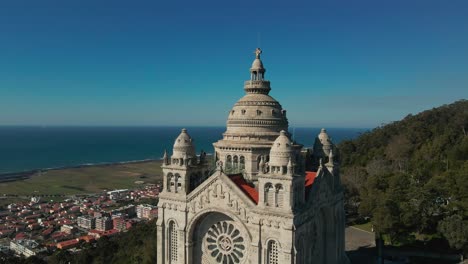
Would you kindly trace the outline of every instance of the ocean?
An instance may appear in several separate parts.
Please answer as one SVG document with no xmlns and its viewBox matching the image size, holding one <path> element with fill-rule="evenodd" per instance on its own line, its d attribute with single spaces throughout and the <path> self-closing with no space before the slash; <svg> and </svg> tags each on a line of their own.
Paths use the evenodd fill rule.
<svg viewBox="0 0 468 264">
<path fill-rule="evenodd" d="M 0 174 L 40 169 L 74 166 L 86 164 L 97 164 L 144 160 L 161 158 L 166 148 L 170 155 L 175 138 L 179 135 L 181 127 L 0 127 Z M 197 153 L 203 150 L 208 153 L 213 153 L 212 143 L 222 138 L 225 127 L 187 127 L 189 133 L 195 141 Z M 295 128 L 289 132 L 294 133 L 295 140 L 307 147 L 313 145 L 314 139 L 319 132 L 321 128 Z M 345 139 L 352 139 L 369 129 L 332 128 L 327 130 L 335 144 Z"/>
</svg>

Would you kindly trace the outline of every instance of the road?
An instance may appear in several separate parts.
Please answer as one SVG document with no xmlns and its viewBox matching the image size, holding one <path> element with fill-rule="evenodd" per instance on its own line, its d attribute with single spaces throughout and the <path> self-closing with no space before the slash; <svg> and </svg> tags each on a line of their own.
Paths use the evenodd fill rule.
<svg viewBox="0 0 468 264">
<path fill-rule="evenodd" d="M 375 242 L 374 233 L 366 231 L 361 230 L 353 227 L 347 227 L 345 231 L 345 242 L 346 252 L 351 261 L 352 264 L 357 264 L 376 263 L 376 259 Z"/>
</svg>

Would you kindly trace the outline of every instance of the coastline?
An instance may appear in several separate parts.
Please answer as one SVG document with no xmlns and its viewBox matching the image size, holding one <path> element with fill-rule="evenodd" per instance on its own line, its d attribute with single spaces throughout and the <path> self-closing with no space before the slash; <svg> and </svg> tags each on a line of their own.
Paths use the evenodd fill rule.
<svg viewBox="0 0 468 264">
<path fill-rule="evenodd" d="M 48 168 L 36 169 L 23 171 L 15 172 L 0 173 L 0 183 L 29 179 L 33 176 L 38 173 L 56 170 L 80 168 L 91 167 L 102 167 L 118 165 L 143 163 L 150 162 L 159 161 L 162 159 L 145 159 L 141 160 L 136 160 L 116 162 L 110 162 L 88 163 L 83 164 L 68 166 L 64 166 Z"/>
</svg>

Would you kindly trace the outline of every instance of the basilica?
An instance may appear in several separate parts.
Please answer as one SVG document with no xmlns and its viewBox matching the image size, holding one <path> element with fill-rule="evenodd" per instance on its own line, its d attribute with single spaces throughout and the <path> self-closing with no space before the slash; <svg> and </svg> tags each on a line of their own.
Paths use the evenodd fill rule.
<svg viewBox="0 0 468 264">
<path fill-rule="evenodd" d="M 184 128 L 175 140 L 172 155 L 164 154 L 162 169 L 164 178 L 163 190 L 160 194 L 157 227 L 157 263 L 184 264 L 255 263 L 281 264 L 286 263 L 349 263 L 345 250 L 344 236 L 345 218 L 343 203 L 343 191 L 340 180 L 338 152 L 324 128 L 318 135 L 312 149 L 307 149 L 293 140 L 288 130 L 288 121 L 286 111 L 270 94 L 270 82 L 265 79 L 266 70 L 261 59 L 261 50 L 257 49 L 255 58 L 250 69 L 250 79 L 244 82 L 245 94 L 228 113 L 227 126 L 222 139 L 214 143 L 214 156 L 196 155 L 194 140 Z"/>
</svg>

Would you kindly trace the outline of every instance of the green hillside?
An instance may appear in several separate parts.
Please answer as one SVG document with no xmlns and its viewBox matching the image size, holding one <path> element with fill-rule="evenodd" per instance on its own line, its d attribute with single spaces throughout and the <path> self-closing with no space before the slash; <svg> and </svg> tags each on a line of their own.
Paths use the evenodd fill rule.
<svg viewBox="0 0 468 264">
<path fill-rule="evenodd" d="M 454 249 L 467 251 L 468 244 L 468 100 L 463 100 L 422 112 L 416 115 L 409 115 L 400 121 L 384 125 L 362 135 L 357 139 L 342 142 L 339 146 L 343 175 L 343 182 L 346 188 L 347 210 L 350 215 L 356 214 L 362 218 L 369 217 L 377 233 L 385 235 L 394 244 L 412 243 L 416 240 L 430 241 L 439 238 L 446 241 Z"/>
</svg>

